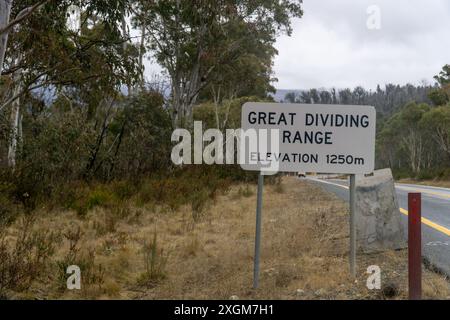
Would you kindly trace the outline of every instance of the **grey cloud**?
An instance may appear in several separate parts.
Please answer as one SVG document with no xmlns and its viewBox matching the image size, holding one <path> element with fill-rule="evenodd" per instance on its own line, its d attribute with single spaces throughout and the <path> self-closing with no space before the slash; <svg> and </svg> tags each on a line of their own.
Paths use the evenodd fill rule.
<svg viewBox="0 0 450 320">
<path fill-rule="evenodd" d="M 294 22 L 294 32 L 292 37 L 281 36 L 276 43 L 279 53 L 275 63 L 276 76 L 279 80 L 275 87 L 282 88 L 337 87 L 361 85 L 373 89 L 377 84 L 394 83 L 418 83 L 424 79 L 432 83 L 432 78 L 444 64 L 450 63 L 450 38 L 447 34 L 450 30 L 450 2 L 445 0 L 431 0 L 427 1 L 415 0 L 380 0 L 376 1 L 364 0 L 304 0 L 305 14 L 303 18 Z M 378 5 L 381 10 L 381 30 L 369 30 L 366 26 L 367 17 L 366 10 L 369 5 Z"/>
</svg>

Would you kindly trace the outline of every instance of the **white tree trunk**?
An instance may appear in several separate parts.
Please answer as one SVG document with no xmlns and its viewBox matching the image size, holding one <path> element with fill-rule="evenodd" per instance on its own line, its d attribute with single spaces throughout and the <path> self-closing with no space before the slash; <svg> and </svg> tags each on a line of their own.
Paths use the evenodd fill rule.
<svg viewBox="0 0 450 320">
<path fill-rule="evenodd" d="M 21 124 L 20 123 L 21 116 L 20 115 L 20 106 L 17 100 L 13 102 L 12 106 L 11 115 L 11 126 L 12 124 L 11 137 L 10 142 L 8 150 L 8 165 L 13 168 L 14 168 L 16 164 L 16 158 L 17 148 L 19 137 Z"/>
<path fill-rule="evenodd" d="M 121 24 L 121 28 L 122 36 L 124 40 L 122 44 L 122 46 L 124 54 L 126 52 L 129 39 L 129 35 L 127 27 L 126 17 L 126 13 L 124 10 L 122 14 Z M 127 94 L 131 96 L 133 89 L 130 84 L 128 79 L 126 80 Z"/>
<path fill-rule="evenodd" d="M 22 138 L 22 117 L 20 111 L 20 97 L 11 103 L 11 115 L 10 119 L 11 125 L 11 137 L 10 142 L 8 148 L 8 165 L 13 168 L 15 167 L 16 163 L 16 159 L 18 143 Z M 22 89 L 22 69 L 19 69 L 14 72 L 13 78 L 14 88 L 12 94 L 14 96 L 19 94 Z M 16 60 L 20 61 L 20 58 Z"/>
<path fill-rule="evenodd" d="M 7 26 L 9 22 L 11 9 L 13 0 L 0 0 L 0 29 L 2 29 Z M 0 76 L 3 69 L 3 65 L 7 46 L 8 36 L 8 32 L 7 32 L 2 35 L 0 35 Z"/>
<path fill-rule="evenodd" d="M 139 67 L 141 71 L 141 76 L 140 83 L 141 89 L 143 89 L 145 84 L 144 69 L 144 65 L 143 61 L 145 53 L 145 49 L 146 31 L 146 26 L 144 22 L 141 28 L 141 35 L 139 53 Z"/>
</svg>

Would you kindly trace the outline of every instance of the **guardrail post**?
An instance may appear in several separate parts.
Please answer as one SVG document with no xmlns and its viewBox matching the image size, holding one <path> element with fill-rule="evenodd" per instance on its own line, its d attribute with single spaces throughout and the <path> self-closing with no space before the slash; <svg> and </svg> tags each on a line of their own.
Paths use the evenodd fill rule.
<svg viewBox="0 0 450 320">
<path fill-rule="evenodd" d="M 422 282 L 421 245 L 421 193 L 408 193 L 408 273 L 409 295 L 409 300 L 420 300 L 422 292 Z"/>
</svg>

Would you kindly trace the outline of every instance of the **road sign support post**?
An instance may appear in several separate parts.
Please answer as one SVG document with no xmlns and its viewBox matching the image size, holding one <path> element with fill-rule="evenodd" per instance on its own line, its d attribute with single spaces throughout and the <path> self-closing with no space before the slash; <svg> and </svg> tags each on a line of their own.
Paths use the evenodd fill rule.
<svg viewBox="0 0 450 320">
<path fill-rule="evenodd" d="M 255 243 L 254 267 L 253 289 L 257 289 L 259 285 L 260 258 L 260 253 L 261 231 L 262 209 L 263 183 L 264 181 L 264 175 L 259 171 L 258 182 L 257 198 L 256 215 L 256 220 Z"/>
<path fill-rule="evenodd" d="M 421 193 L 408 193 L 408 273 L 409 295 L 409 300 L 420 300 L 422 291 L 422 280 L 421 257 Z"/>
<path fill-rule="evenodd" d="M 355 195 L 356 185 L 355 178 L 355 174 L 351 174 L 350 177 L 349 199 L 350 213 L 350 250 L 349 259 L 350 269 L 350 273 L 352 277 L 356 277 L 356 229 L 355 218 L 356 210 Z"/>
</svg>

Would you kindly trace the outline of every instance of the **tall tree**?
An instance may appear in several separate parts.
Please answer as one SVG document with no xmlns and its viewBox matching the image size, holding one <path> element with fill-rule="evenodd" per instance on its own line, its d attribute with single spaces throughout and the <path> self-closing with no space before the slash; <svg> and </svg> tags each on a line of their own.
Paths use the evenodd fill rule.
<svg viewBox="0 0 450 320">
<path fill-rule="evenodd" d="M 448 162 L 450 165 L 450 105 L 440 107 L 431 109 L 430 111 L 424 114 L 421 120 L 421 126 L 429 132 L 441 151 L 445 153 Z"/>
<path fill-rule="evenodd" d="M 290 18 L 302 16 L 301 1 L 287 0 L 278 1 L 260 0 L 248 0 L 244 1 L 228 0 L 209 0 L 191 1 L 170 0 L 166 1 L 143 1 L 141 11 L 146 15 L 138 14 L 136 19 L 147 26 L 147 35 L 155 53 L 155 57 L 170 77 L 171 81 L 171 113 L 174 126 L 190 126 L 192 119 L 192 109 L 198 98 L 200 93 L 214 78 L 213 74 L 218 71 L 219 67 L 234 61 L 239 54 L 240 47 L 247 41 L 258 39 L 263 42 L 274 42 L 277 33 L 284 32 L 291 33 Z M 237 38 L 232 36 L 238 25 L 246 25 L 244 36 Z M 249 38 L 249 29 L 253 38 Z"/>
<path fill-rule="evenodd" d="M 328 91 L 325 90 L 321 91 L 319 95 L 320 95 L 320 102 L 323 104 L 329 104 L 333 103 L 332 94 Z"/>
<path fill-rule="evenodd" d="M 386 146 L 392 145 L 391 146 L 399 148 L 405 152 L 410 170 L 415 174 L 419 174 L 424 166 L 427 144 L 426 136 L 420 125 L 422 118 L 431 108 L 426 104 L 417 104 L 413 102 L 406 105 L 401 111 L 390 118 L 381 132 L 382 143 Z M 390 152 L 391 164 L 393 164 L 392 157 L 395 155 Z M 398 141 L 399 142 L 394 145 L 393 140 Z M 384 150 L 392 150 L 392 148 L 388 148 Z"/>
<path fill-rule="evenodd" d="M 352 93 L 351 89 L 347 88 L 347 89 L 340 90 L 338 91 L 339 99 L 340 104 L 351 104 L 352 100 Z"/>
<path fill-rule="evenodd" d="M 441 72 L 438 75 L 434 76 L 434 79 L 442 86 L 447 85 L 445 84 L 450 84 L 450 65 L 448 64 L 443 67 Z"/>
<path fill-rule="evenodd" d="M 313 104 L 316 104 L 320 102 L 320 98 L 319 93 L 317 89 L 310 89 L 310 93 L 311 101 Z"/>
<path fill-rule="evenodd" d="M 127 2 L 122 0 L 108 1 L 102 0 L 80 1 L 48 1 L 39 10 L 20 23 L 20 28 L 11 29 L 9 33 L 9 43 L 6 53 L 4 76 L 12 75 L 10 88 L 0 105 L 0 112 L 8 107 L 11 115 L 11 136 L 8 157 L 10 165 L 14 167 L 17 145 L 21 138 L 22 105 L 37 92 L 47 89 L 48 94 L 56 96 L 61 94 L 90 110 L 89 115 L 94 114 L 95 108 L 103 103 L 105 98 L 108 99 L 117 94 L 122 84 L 128 84 L 137 74 L 136 55 L 130 54 L 129 46 L 122 45 L 127 41 L 120 32 L 120 25 Z M 80 33 L 68 30 L 66 20 L 67 9 L 74 4 L 79 5 L 83 12 L 83 22 Z M 28 7 L 28 1 L 14 1 L 13 15 L 17 16 Z"/>
<path fill-rule="evenodd" d="M 0 0 L 0 75 L 2 74 L 3 66 L 7 45 L 8 39 L 8 35 L 11 29 L 15 26 L 19 24 L 26 19 L 44 4 L 50 0 L 42 0 L 38 1 L 31 5 L 27 6 L 19 12 L 15 18 L 11 22 L 10 19 L 11 11 L 13 3 L 13 0 Z"/>
<path fill-rule="evenodd" d="M 447 64 L 443 67 L 441 72 L 437 75 L 433 77 L 437 82 L 438 87 L 429 92 L 429 97 L 435 105 L 440 106 L 444 105 L 450 101 L 450 65 Z"/>
<path fill-rule="evenodd" d="M 0 30 L 2 30 L 7 27 L 9 23 L 12 4 L 12 0 L 0 0 Z M 7 45 L 8 39 L 8 32 L 2 32 L 0 35 L 0 75 L 1 75 L 3 68 L 3 64 L 6 52 Z"/>
</svg>

